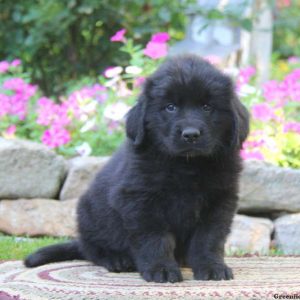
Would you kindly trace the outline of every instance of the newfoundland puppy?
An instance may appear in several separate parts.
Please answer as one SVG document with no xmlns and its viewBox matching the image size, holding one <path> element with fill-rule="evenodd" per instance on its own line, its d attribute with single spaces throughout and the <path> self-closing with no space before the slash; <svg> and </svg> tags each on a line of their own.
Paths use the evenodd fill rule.
<svg viewBox="0 0 300 300">
<path fill-rule="evenodd" d="M 125 272 L 137 270 L 146 281 L 163 282 L 177 282 L 182 281 L 180 266 L 188 266 L 192 268 L 196 280 L 228 280 L 233 278 L 232 270 L 224 263 L 224 245 L 237 207 L 238 179 L 241 168 L 240 149 L 248 134 L 249 120 L 248 112 L 236 96 L 234 86 L 230 78 L 210 64 L 196 56 L 187 55 L 168 59 L 155 73 L 146 80 L 143 90 L 136 104 L 128 114 L 126 124 L 127 140 L 98 174 L 89 188 L 81 197 L 78 208 L 78 228 L 79 236 L 77 240 L 43 248 L 28 256 L 25 261 L 26 267 L 33 267 L 52 262 L 77 259 L 86 259 L 113 272 Z"/>
</svg>

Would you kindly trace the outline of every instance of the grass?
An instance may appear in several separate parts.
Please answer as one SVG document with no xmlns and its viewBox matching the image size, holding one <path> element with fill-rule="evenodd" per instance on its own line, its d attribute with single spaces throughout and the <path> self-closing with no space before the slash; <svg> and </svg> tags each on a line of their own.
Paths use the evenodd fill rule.
<svg viewBox="0 0 300 300">
<path fill-rule="evenodd" d="M 66 241 L 68 239 L 66 238 L 43 237 L 37 238 L 18 237 L 12 236 L 6 236 L 0 234 L 0 260 L 20 260 L 25 258 L 29 254 L 33 252 L 39 248 L 42 247 L 53 244 Z"/>
<path fill-rule="evenodd" d="M 226 252 L 226 256 L 230 257 L 231 256 L 238 256 L 236 257 L 243 256 L 252 256 L 250 255 L 259 256 L 285 256 L 284 252 L 281 250 L 275 248 L 271 248 L 268 253 L 266 253 L 260 254 L 256 252 L 254 253 L 250 253 L 243 250 L 239 250 L 234 252 L 230 251 L 231 252 Z"/>
<path fill-rule="evenodd" d="M 44 237 L 34 238 L 22 237 L 10 236 L 2 235 L 0 232 L 0 260 L 20 260 L 25 258 L 25 257 L 39 248 L 49 245 L 53 244 L 67 241 L 69 239 L 65 238 Z M 277 249 L 271 249 L 268 255 L 271 256 L 284 256 L 283 252 Z M 231 252 L 227 253 L 227 256 L 244 256 L 249 254 L 243 251 L 238 251 L 236 252 Z"/>
</svg>

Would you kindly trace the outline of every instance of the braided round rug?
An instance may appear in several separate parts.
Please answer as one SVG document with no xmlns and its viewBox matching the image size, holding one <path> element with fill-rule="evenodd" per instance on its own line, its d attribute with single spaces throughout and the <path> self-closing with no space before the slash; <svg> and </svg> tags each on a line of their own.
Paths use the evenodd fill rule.
<svg viewBox="0 0 300 300">
<path fill-rule="evenodd" d="M 276 295 L 295 295 L 299 298 L 284 298 L 288 299 L 300 299 L 300 262 L 300 257 L 244 257 L 240 258 L 227 258 L 227 263 L 234 269 L 235 279 L 231 281 L 199 281 L 193 280 L 191 269 L 182 269 L 184 281 L 176 284 L 166 283 L 162 284 L 156 283 L 148 283 L 141 279 L 137 273 L 110 273 L 106 269 L 92 265 L 84 261 L 75 261 L 50 264 L 32 269 L 26 269 L 20 261 L 10 261 L 0 263 L 0 300 L 35 300 L 62 299 L 66 300 L 113 299 L 213 299 L 276 299 Z"/>
</svg>

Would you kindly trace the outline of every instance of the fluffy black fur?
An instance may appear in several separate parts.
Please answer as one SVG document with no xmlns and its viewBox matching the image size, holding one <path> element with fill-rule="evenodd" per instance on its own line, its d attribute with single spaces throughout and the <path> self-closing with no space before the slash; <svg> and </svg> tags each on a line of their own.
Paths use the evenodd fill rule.
<svg viewBox="0 0 300 300">
<path fill-rule="evenodd" d="M 224 244 L 230 228 L 237 204 L 238 179 L 241 169 L 240 148 L 248 133 L 248 113 L 235 94 L 233 85 L 230 79 L 210 64 L 195 56 L 180 56 L 168 60 L 147 80 L 137 103 L 128 114 L 126 128 L 128 138 L 96 178 L 79 202 L 78 211 L 79 241 L 44 248 L 29 256 L 25 261 L 26 266 L 31 267 L 57 261 L 83 258 L 114 272 L 131 271 L 138 270 L 145 280 L 159 282 L 177 282 L 183 280 L 179 266 L 188 264 L 193 270 L 195 280 L 227 280 L 233 278 L 232 270 L 224 263 Z"/>
</svg>

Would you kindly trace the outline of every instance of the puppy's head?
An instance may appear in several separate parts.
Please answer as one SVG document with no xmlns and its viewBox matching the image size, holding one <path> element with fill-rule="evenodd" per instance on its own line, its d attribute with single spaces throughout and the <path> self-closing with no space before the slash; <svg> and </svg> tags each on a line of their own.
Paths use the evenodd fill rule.
<svg viewBox="0 0 300 300">
<path fill-rule="evenodd" d="M 207 62 L 196 56 L 181 56 L 167 60 L 152 76 L 147 79 L 144 89 L 136 105 L 129 113 L 127 120 L 127 135 L 137 147 L 148 144 L 158 150 L 172 156 L 209 156 L 223 148 L 240 148 L 248 133 L 248 113 L 235 94 L 232 82 L 229 78 Z"/>
</svg>

